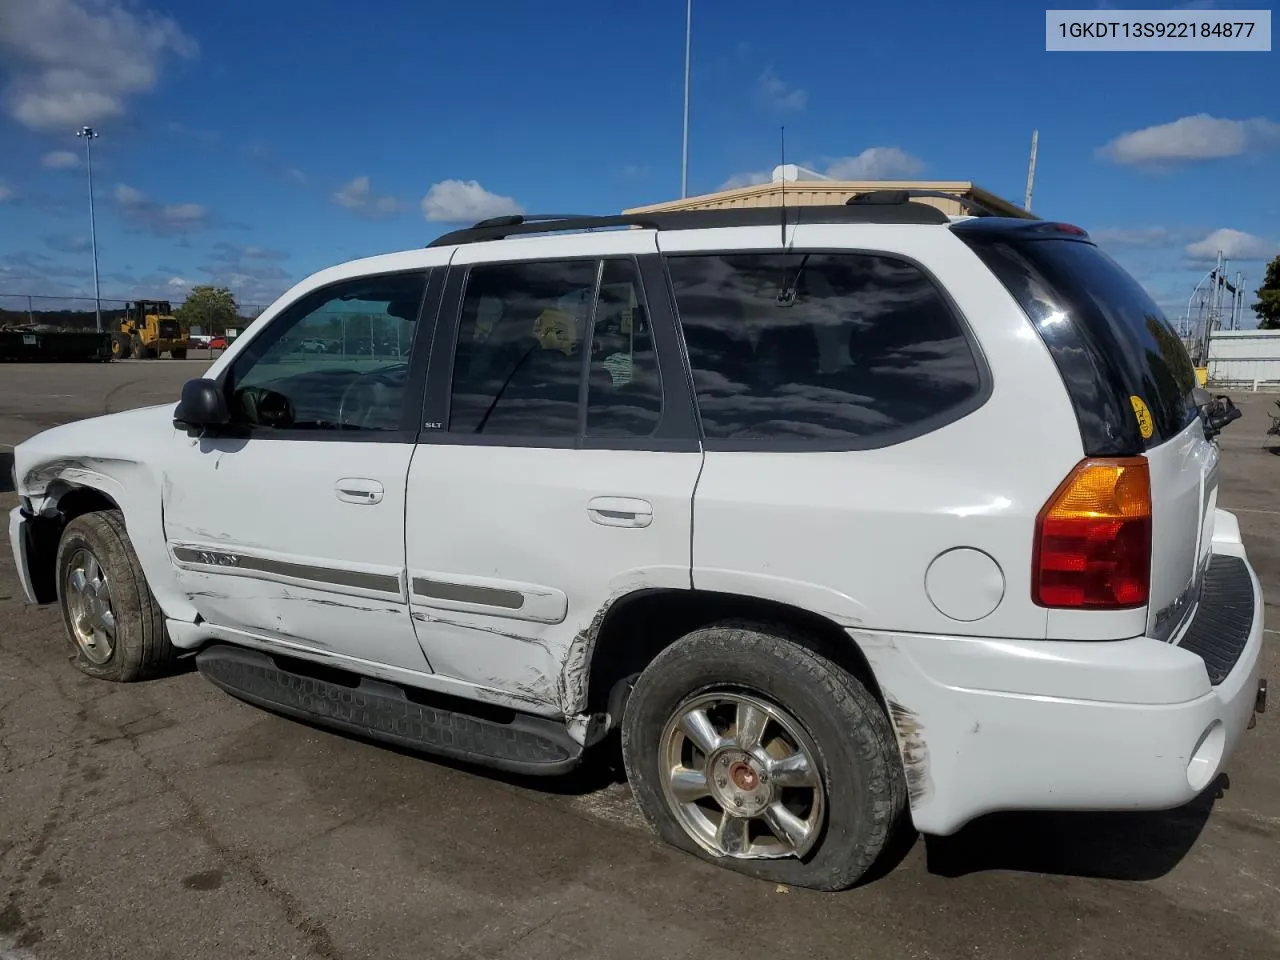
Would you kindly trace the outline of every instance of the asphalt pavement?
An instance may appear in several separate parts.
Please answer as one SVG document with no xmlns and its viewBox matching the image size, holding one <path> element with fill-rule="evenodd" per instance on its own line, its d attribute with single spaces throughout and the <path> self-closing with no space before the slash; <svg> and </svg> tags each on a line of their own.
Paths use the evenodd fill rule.
<svg viewBox="0 0 1280 960">
<path fill-rule="evenodd" d="M 1280 705 L 1261 718 L 1224 774 L 1202 797 L 1183 809 L 1159 814 L 992 815 L 948 839 L 916 839 L 884 875 L 846 894 L 819 894 L 755 882 L 704 864 L 657 843 L 643 824 L 608 753 L 564 782 L 506 777 L 368 743 L 285 719 L 234 700 L 189 671 L 145 684 L 115 685 L 84 678 L 70 666 L 58 611 L 24 605 L 6 546 L 0 550 L 0 960 L 199 958 L 540 958 L 741 960 L 747 956 L 822 958 L 1258 958 L 1280 957 Z M 176 399 L 183 379 L 199 375 L 209 361 L 161 360 L 93 365 L 0 365 L 0 509 L 16 503 L 7 481 L 12 444 L 57 422 Z M 1265 436 L 1271 396 L 1232 394 L 1246 412 L 1225 434 L 1222 506 L 1236 511 L 1265 591 L 1280 601 L 1280 442 Z M 1268 675 L 1280 680 L 1279 634 L 1269 633 L 1264 657 Z"/>
</svg>

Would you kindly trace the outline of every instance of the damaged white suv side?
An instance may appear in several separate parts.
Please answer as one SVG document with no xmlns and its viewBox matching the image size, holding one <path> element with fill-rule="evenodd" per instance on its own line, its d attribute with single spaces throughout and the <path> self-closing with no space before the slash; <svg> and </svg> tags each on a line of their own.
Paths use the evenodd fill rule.
<svg viewBox="0 0 1280 960">
<path fill-rule="evenodd" d="M 696 855 L 767 880 L 833 890 L 858 882 L 900 826 L 943 835 L 992 810 L 1169 808 L 1187 802 L 1215 780 L 1266 698 L 1258 672 L 1263 600 L 1233 516 L 1217 508 L 1220 413 L 1198 388 L 1184 347 L 1143 289 L 1075 227 L 1028 218 L 951 217 L 904 194 L 867 194 L 843 206 L 549 220 L 497 219 L 442 237 L 426 248 L 352 262 L 315 274 L 287 293 L 172 404 L 60 426 L 17 446 L 11 542 L 28 599 L 60 605 L 77 667 L 107 681 L 159 676 L 176 656 L 195 655 L 201 674 L 233 695 L 304 719 L 508 770 L 551 774 L 569 770 L 616 729 L 637 804 L 662 838 Z"/>
</svg>

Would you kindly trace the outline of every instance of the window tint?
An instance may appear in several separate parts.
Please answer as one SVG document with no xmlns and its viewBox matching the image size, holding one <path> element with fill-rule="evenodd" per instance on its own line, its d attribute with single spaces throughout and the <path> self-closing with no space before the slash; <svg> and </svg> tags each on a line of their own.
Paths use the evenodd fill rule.
<svg viewBox="0 0 1280 960">
<path fill-rule="evenodd" d="M 405 405 L 409 354 L 414 340 L 425 280 L 425 274 L 402 274 L 349 281 L 314 293 L 275 319 L 234 362 L 229 381 L 233 421 L 250 426 L 323 430 L 396 430 L 401 427 Z"/>
<path fill-rule="evenodd" d="M 577 435 L 583 340 L 588 330 L 599 261 L 582 260 L 495 264 L 472 267 L 463 299 L 451 392 L 449 431 L 517 437 L 573 437 Z"/>
<path fill-rule="evenodd" d="M 604 267 L 599 295 L 593 319 L 586 428 L 587 436 L 605 438 L 650 436 L 657 430 L 662 408 L 662 392 L 656 351 L 636 265 L 632 260 L 607 260 Z"/>
<path fill-rule="evenodd" d="M 1193 365 L 1182 341 L 1155 302 L 1129 273 L 1092 243 L 1064 239 L 993 240 L 961 233 L 1020 303 L 1045 340 L 1067 386 L 1091 454 L 1124 452 L 1125 442 L 1140 450 L 1144 445 L 1133 418 L 1130 396 L 1140 396 L 1151 411 L 1154 429 L 1145 446 L 1152 447 L 1180 433 L 1198 416 L 1191 393 L 1196 383 Z"/>
<path fill-rule="evenodd" d="M 924 429 L 977 400 L 981 390 L 980 371 L 959 322 L 928 278 L 911 264 L 886 256 L 834 253 L 791 253 L 672 257 L 668 261 L 706 437 L 725 441 L 796 440 L 881 443 Z"/>
</svg>

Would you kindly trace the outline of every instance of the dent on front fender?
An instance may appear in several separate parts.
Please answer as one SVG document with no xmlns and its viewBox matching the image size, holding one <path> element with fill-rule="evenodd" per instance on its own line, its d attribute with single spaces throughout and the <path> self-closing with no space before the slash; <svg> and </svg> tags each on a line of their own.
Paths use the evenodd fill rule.
<svg viewBox="0 0 1280 960">
<path fill-rule="evenodd" d="M 52 520 L 59 519 L 67 512 L 63 509 L 79 491 L 91 490 L 115 504 L 122 513 L 127 533 L 149 587 L 167 618 L 194 622 L 198 612 L 178 587 L 167 549 L 163 526 L 161 485 L 153 469 L 138 460 L 96 456 L 52 457 L 25 465 L 20 476 L 21 491 L 28 499 L 35 517 Z"/>
</svg>

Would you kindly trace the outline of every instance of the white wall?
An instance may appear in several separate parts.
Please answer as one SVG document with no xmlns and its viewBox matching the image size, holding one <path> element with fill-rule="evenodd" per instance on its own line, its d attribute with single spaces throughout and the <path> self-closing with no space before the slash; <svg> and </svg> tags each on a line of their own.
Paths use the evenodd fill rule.
<svg viewBox="0 0 1280 960">
<path fill-rule="evenodd" d="M 1212 334 L 1209 346 L 1208 377 L 1209 383 L 1218 385 L 1245 384 L 1252 386 L 1255 380 L 1260 384 L 1280 385 L 1280 330 L 1237 330 L 1233 331 L 1218 331 Z"/>
</svg>

